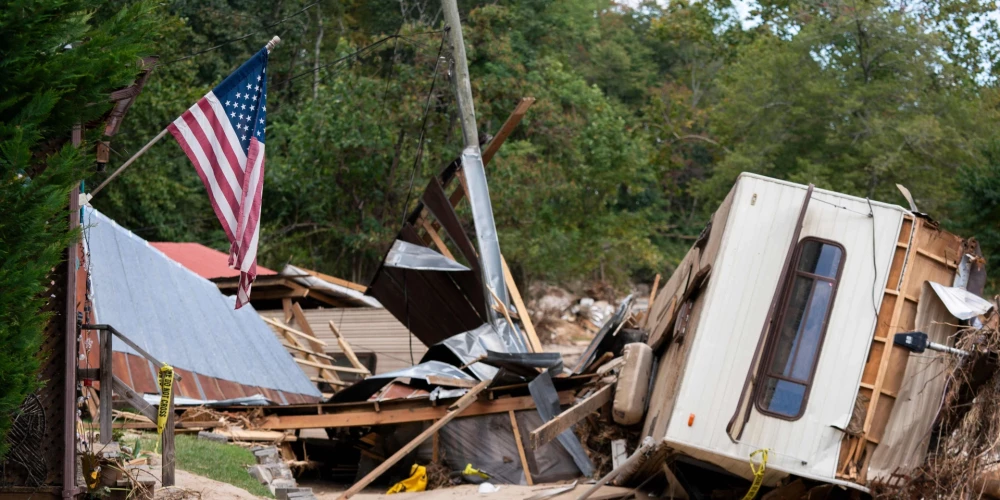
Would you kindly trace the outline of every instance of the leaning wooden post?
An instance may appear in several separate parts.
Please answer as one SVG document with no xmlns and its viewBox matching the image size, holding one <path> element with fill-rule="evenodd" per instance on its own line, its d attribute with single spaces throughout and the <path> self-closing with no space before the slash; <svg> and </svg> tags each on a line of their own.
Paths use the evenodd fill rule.
<svg viewBox="0 0 1000 500">
<path fill-rule="evenodd" d="M 164 487 L 175 486 L 175 438 L 174 391 L 171 391 L 168 408 L 167 421 L 162 436 L 161 482 Z"/>
<path fill-rule="evenodd" d="M 99 358 L 100 368 L 99 372 L 100 386 L 99 426 L 100 432 L 100 444 L 109 444 L 112 439 L 112 398 L 113 394 L 112 345 L 111 333 L 102 329 L 99 333 L 99 343 L 100 353 Z"/>
<path fill-rule="evenodd" d="M 479 383 L 449 407 L 448 413 L 400 449 L 341 495 L 338 500 L 346 500 L 361 491 L 424 442 L 435 434 L 450 421 L 459 415 L 473 403 L 475 402 L 479 394 L 490 384 L 491 380 L 486 380 Z"/>
</svg>

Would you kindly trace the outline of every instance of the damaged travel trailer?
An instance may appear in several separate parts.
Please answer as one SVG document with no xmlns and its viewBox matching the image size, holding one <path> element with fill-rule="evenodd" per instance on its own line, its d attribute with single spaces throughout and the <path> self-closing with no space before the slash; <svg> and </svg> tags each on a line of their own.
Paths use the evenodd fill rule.
<svg viewBox="0 0 1000 500">
<path fill-rule="evenodd" d="M 986 312 L 990 305 L 975 296 L 983 291 L 986 270 L 975 239 L 965 239 L 945 231 L 910 203 L 910 209 L 752 174 L 743 173 L 710 222 L 656 298 L 645 319 L 650 344 L 658 358 L 642 434 L 658 443 L 655 459 L 645 462 L 659 471 L 663 457 L 668 464 L 690 464 L 753 479 L 751 454 L 758 450 L 769 450 L 762 486 L 774 486 L 792 476 L 861 489 L 873 481 L 909 471 L 922 463 L 945 389 L 948 352 L 914 353 L 896 334 L 915 331 L 926 333 L 930 341 L 947 346 L 961 321 Z"/>
</svg>

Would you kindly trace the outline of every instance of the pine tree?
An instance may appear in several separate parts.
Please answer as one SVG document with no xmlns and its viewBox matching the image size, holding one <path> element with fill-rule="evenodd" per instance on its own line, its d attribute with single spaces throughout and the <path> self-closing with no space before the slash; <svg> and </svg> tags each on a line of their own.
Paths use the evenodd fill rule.
<svg viewBox="0 0 1000 500">
<path fill-rule="evenodd" d="M 74 148 L 69 141 L 74 124 L 97 121 L 109 109 L 108 94 L 113 90 L 130 84 L 138 73 L 136 64 L 156 30 L 150 3 L 134 3 L 110 13 L 100 1 L 29 0 L 10 2 L 0 6 L 0 118 L 0 312 L 0 459 L 6 452 L 12 414 L 32 391 L 47 381 L 38 380 L 39 348 L 49 316 L 41 312 L 48 298 L 43 296 L 53 270 L 65 259 L 66 249 L 77 235 L 68 230 L 68 194 L 85 176 L 87 166 L 92 164 L 91 147 Z"/>
</svg>

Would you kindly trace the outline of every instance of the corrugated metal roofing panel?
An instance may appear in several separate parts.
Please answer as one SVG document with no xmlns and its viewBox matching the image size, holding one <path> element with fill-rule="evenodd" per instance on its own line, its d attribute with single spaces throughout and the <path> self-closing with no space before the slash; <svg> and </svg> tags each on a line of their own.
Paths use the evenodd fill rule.
<svg viewBox="0 0 1000 500">
<path fill-rule="evenodd" d="M 234 311 L 234 299 L 221 294 L 215 284 L 197 275 L 97 211 L 86 208 L 83 222 L 90 259 L 90 279 L 96 322 L 110 324 L 162 361 L 186 370 L 246 385 L 316 396 L 321 395 L 250 305 Z M 129 347 L 117 341 L 112 344 L 116 351 L 133 353 Z"/>
<path fill-rule="evenodd" d="M 239 271 L 228 267 L 228 255 L 222 252 L 194 242 L 150 242 L 151 245 L 162 252 L 170 258 L 186 267 L 202 277 L 208 279 L 228 277 L 239 277 Z M 257 265 L 257 272 L 259 276 L 278 274 L 273 270 Z"/>
</svg>

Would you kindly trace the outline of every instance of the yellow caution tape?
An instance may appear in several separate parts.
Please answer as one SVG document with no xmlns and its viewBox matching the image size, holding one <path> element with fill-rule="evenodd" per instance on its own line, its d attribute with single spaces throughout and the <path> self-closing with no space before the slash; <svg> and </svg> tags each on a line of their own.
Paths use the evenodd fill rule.
<svg viewBox="0 0 1000 500">
<path fill-rule="evenodd" d="M 164 364 L 160 369 L 158 378 L 161 391 L 161 397 L 157 417 L 157 430 L 158 434 L 162 434 L 166 426 L 170 407 L 172 388 L 174 380 L 174 371 L 171 366 Z"/>
<path fill-rule="evenodd" d="M 408 478 L 393 485 L 387 492 L 387 494 L 392 494 L 404 492 L 411 492 L 426 491 L 427 481 L 426 467 L 415 464 L 411 468 L 411 476 Z"/>
<path fill-rule="evenodd" d="M 749 464 L 754 477 L 752 484 L 749 490 L 743 498 L 743 500 L 753 500 L 756 496 L 762 484 L 766 467 L 768 456 L 768 449 L 759 449 L 750 454 Z M 760 456 L 760 464 L 754 464 L 754 456 Z"/>
</svg>

